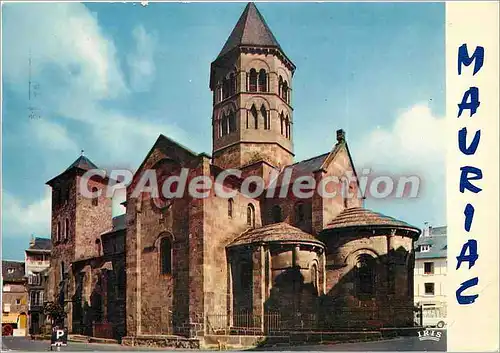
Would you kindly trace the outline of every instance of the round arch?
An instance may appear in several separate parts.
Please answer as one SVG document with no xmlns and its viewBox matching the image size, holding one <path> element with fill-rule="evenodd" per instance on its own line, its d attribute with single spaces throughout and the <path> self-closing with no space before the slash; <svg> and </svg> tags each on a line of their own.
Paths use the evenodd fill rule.
<svg viewBox="0 0 500 353">
<path fill-rule="evenodd" d="M 256 58 L 252 60 L 246 65 L 245 64 L 246 70 L 248 73 L 251 69 L 255 69 L 258 73 L 261 69 L 264 69 L 268 74 L 270 71 L 270 67 L 268 63 L 265 60 Z"/>
<path fill-rule="evenodd" d="M 344 264 L 348 265 L 353 267 L 357 265 L 361 256 L 364 255 L 368 255 L 374 258 L 377 264 L 379 263 L 379 254 L 375 251 L 372 249 L 366 248 L 362 248 L 353 251 L 346 256 L 344 260 Z"/>
</svg>

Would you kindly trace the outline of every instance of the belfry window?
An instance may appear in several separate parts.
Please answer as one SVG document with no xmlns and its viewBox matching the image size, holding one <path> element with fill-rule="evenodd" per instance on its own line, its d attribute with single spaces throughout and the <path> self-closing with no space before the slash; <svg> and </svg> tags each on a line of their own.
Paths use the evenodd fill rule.
<svg viewBox="0 0 500 353">
<path fill-rule="evenodd" d="M 282 76 L 279 76 L 278 92 L 278 94 L 281 98 L 282 96 L 283 80 Z"/>
<path fill-rule="evenodd" d="M 282 91 L 282 99 L 286 102 L 288 103 L 288 85 L 286 81 L 283 82 Z"/>
<path fill-rule="evenodd" d="M 64 235 L 65 240 L 69 239 L 70 232 L 69 231 L 69 218 L 66 218 L 65 221 L 65 237 Z"/>
<path fill-rule="evenodd" d="M 256 129 L 258 129 L 258 117 L 257 108 L 256 110 L 255 105 L 253 105 L 251 109 L 251 112 L 253 120 L 253 127 Z"/>
<path fill-rule="evenodd" d="M 248 204 L 247 209 L 247 225 L 252 228 L 255 228 L 255 209 L 253 205 L 252 204 Z"/>
<path fill-rule="evenodd" d="M 229 133 L 236 131 L 236 116 L 234 112 L 230 112 L 228 118 L 228 123 Z"/>
<path fill-rule="evenodd" d="M 286 138 L 290 138 L 290 124 L 288 116 L 286 116 L 285 121 L 285 136 Z"/>
<path fill-rule="evenodd" d="M 230 89 L 231 85 L 230 80 L 229 80 L 226 78 L 223 79 L 222 92 L 222 98 L 223 100 L 229 97 L 230 93 Z"/>
<path fill-rule="evenodd" d="M 252 92 L 256 92 L 257 90 L 257 72 L 255 69 L 251 69 L 249 75 L 249 91 Z"/>
<path fill-rule="evenodd" d="M 280 206 L 278 205 L 274 205 L 271 210 L 273 222 L 275 223 L 282 222 L 282 210 Z"/>
<path fill-rule="evenodd" d="M 234 95 L 235 94 L 237 90 L 236 83 L 236 77 L 234 73 L 231 73 L 230 76 L 229 80 L 230 84 L 229 91 L 230 96 Z"/>
<path fill-rule="evenodd" d="M 61 241 L 61 231 L 62 231 L 61 227 L 61 223 L 60 220 L 57 224 L 56 231 L 56 240 L 57 242 Z"/>
<path fill-rule="evenodd" d="M 263 118 L 264 124 L 264 128 L 265 130 L 269 130 L 270 128 L 270 123 L 268 113 L 263 105 L 260 110 Z"/>
<path fill-rule="evenodd" d="M 222 132 L 221 136 L 224 136 L 228 134 L 228 120 L 226 116 L 224 114 L 222 117 Z"/>
<path fill-rule="evenodd" d="M 263 69 L 262 68 L 259 72 L 258 81 L 259 87 L 259 91 L 262 92 L 267 92 L 267 75 L 265 70 Z"/>
<path fill-rule="evenodd" d="M 284 120 L 284 116 L 282 111 L 280 114 L 281 133 L 283 136 L 284 134 L 285 127 L 284 125 L 285 121 Z"/>
<path fill-rule="evenodd" d="M 170 274 L 172 271 L 172 249 L 171 242 L 169 238 L 164 238 L 161 240 L 160 247 L 161 269 L 161 274 Z"/>
</svg>

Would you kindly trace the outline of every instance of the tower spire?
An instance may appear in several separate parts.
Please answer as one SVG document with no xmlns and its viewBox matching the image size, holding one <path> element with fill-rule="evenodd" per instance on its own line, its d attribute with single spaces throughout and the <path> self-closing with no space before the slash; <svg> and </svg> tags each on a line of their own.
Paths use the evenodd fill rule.
<svg viewBox="0 0 500 353">
<path fill-rule="evenodd" d="M 282 50 L 274 35 L 265 21 L 263 17 L 253 2 L 249 2 L 246 6 L 236 25 L 235 26 L 218 56 L 220 58 L 235 48 L 243 45 L 267 47 L 273 47 Z"/>
</svg>

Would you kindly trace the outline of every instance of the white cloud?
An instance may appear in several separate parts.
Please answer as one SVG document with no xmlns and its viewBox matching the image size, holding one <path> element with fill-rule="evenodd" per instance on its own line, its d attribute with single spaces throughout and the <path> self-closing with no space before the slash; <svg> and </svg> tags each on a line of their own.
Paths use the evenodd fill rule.
<svg viewBox="0 0 500 353">
<path fill-rule="evenodd" d="M 36 139 L 38 143 L 49 149 L 59 151 L 65 151 L 72 150 L 76 153 L 78 149 L 76 144 L 69 134 L 65 127 L 56 123 L 43 119 L 38 120 L 33 120 L 30 126 L 31 133 Z"/>
<path fill-rule="evenodd" d="M 45 70 L 56 67 L 61 80 L 69 83 L 75 88 L 89 96 L 98 99 L 112 98 L 127 90 L 116 60 L 116 50 L 112 41 L 107 39 L 100 30 L 97 20 L 82 3 L 40 3 L 18 4 L 12 3 L 3 6 L 4 49 L 8 48 L 4 54 L 3 64 L 6 82 L 14 83 L 25 91 L 28 80 L 28 60 L 31 52 L 32 64 L 32 73 L 34 77 L 43 75 Z M 42 89 L 45 94 L 49 94 L 48 89 L 44 89 L 43 84 Z M 64 86 L 59 88 L 64 91 Z"/>
<path fill-rule="evenodd" d="M 19 199 L 10 193 L 4 190 L 2 193 L 2 229 L 3 236 L 9 237 L 20 236 L 24 237 L 32 233 L 44 236 L 50 235 L 51 205 L 51 194 L 49 188 L 47 188 L 44 197 L 31 203 L 25 204 Z"/>
<path fill-rule="evenodd" d="M 135 27 L 132 33 L 136 46 L 135 51 L 129 54 L 127 58 L 127 62 L 129 66 L 130 74 L 130 83 L 133 90 L 142 92 L 148 90 L 155 77 L 155 68 L 154 57 L 157 41 L 155 36 L 146 32 L 145 28 L 141 25 L 136 27 Z"/>
<path fill-rule="evenodd" d="M 354 161 L 358 173 L 364 168 L 370 168 L 370 176 L 383 175 L 394 177 L 395 189 L 400 176 L 418 176 L 420 180 L 417 199 L 396 199 L 392 198 L 377 200 L 368 196 L 366 206 L 373 209 L 404 220 L 411 216 L 415 225 L 420 226 L 425 220 L 439 224 L 445 222 L 446 195 L 445 190 L 445 167 L 446 151 L 445 130 L 446 118 L 435 116 L 426 104 L 417 104 L 401 112 L 392 125 L 388 128 L 377 127 L 358 141 L 352 149 Z"/>
<path fill-rule="evenodd" d="M 61 149 L 77 149 L 72 137 L 79 137 L 80 131 L 68 130 L 50 120 L 50 116 L 58 116 L 85 124 L 91 128 L 84 142 L 90 144 L 102 153 L 104 158 L 113 162 L 132 161 L 139 163 L 138 159 L 144 156 L 161 132 L 165 132 L 175 139 L 185 135 L 182 130 L 164 123 L 159 124 L 142 117 L 134 117 L 100 102 L 115 98 L 125 99 L 129 91 L 119 64 L 114 41 L 103 33 L 95 16 L 82 3 L 57 3 L 31 4 L 8 4 L 4 6 L 4 68 L 6 83 L 21 95 L 26 95 L 28 76 L 28 62 L 30 48 L 33 68 L 32 79 L 40 84 L 40 96 L 34 104 L 41 109 L 42 121 L 39 130 L 33 129 L 35 140 L 40 143 L 40 148 Z M 127 57 L 131 70 L 132 89 L 147 89 L 154 78 L 155 70 L 153 59 L 157 41 L 155 36 L 147 32 L 141 25 L 132 31 L 135 42 L 134 52 Z M 47 142 L 51 136 L 55 139 Z"/>
<path fill-rule="evenodd" d="M 426 104 L 417 104 L 402 112 L 397 118 L 389 130 L 378 127 L 360 140 L 354 152 L 357 168 L 368 167 L 387 168 L 391 167 L 389 171 L 398 171 L 412 169 L 416 171 L 426 172 L 435 167 L 440 167 L 444 169 L 443 165 L 445 158 L 445 119 L 434 115 Z"/>
</svg>

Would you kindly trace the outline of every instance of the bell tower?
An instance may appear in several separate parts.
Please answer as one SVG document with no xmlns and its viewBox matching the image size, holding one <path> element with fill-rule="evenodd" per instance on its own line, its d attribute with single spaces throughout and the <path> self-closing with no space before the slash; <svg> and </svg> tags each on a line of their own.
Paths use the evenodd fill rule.
<svg viewBox="0 0 500 353">
<path fill-rule="evenodd" d="M 287 57 L 258 10 L 253 3 L 248 3 L 237 23 L 218 56 L 211 64 L 210 88 L 213 93 L 213 113 L 212 117 L 213 137 L 213 162 L 221 168 L 239 168 L 260 161 L 265 161 L 277 168 L 293 163 L 293 110 L 291 104 L 292 78 L 296 67 Z"/>
</svg>

